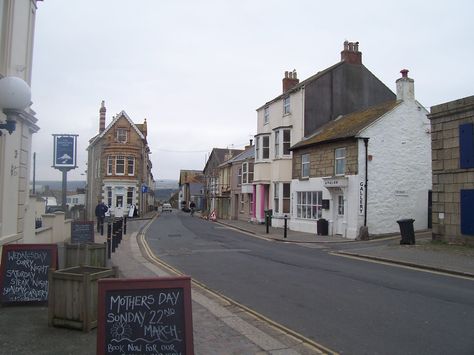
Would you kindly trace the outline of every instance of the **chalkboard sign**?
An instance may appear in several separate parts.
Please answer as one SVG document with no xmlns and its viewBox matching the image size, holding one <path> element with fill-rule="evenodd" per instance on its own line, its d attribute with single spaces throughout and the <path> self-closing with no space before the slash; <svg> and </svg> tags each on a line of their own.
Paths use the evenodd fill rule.
<svg viewBox="0 0 474 355">
<path fill-rule="evenodd" d="M 94 243 L 94 221 L 75 221 L 71 223 L 71 243 Z"/>
<path fill-rule="evenodd" d="M 57 246 L 54 244 L 8 244 L 3 246 L 0 271 L 1 299 L 2 304 L 45 302 L 48 300 L 48 272 L 49 268 L 57 268 Z"/>
<path fill-rule="evenodd" d="M 191 301 L 191 277 L 183 277 L 169 277 L 146 279 L 102 279 L 98 281 L 99 293 L 98 312 L 97 354 L 131 354 L 194 355 Z"/>
</svg>

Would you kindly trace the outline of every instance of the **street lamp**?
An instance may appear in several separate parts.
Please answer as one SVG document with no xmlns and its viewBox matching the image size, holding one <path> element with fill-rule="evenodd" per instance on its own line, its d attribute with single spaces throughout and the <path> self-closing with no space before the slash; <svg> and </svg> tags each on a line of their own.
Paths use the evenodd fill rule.
<svg viewBox="0 0 474 355">
<path fill-rule="evenodd" d="M 6 116 L 6 122 L 0 124 L 0 129 L 7 130 L 11 135 L 16 127 L 16 122 L 15 118 L 19 117 L 23 110 L 31 104 L 31 90 L 28 84 L 20 78 L 11 76 L 0 78 L 0 107 Z M 1 130 L 0 135 L 2 135 Z"/>
</svg>

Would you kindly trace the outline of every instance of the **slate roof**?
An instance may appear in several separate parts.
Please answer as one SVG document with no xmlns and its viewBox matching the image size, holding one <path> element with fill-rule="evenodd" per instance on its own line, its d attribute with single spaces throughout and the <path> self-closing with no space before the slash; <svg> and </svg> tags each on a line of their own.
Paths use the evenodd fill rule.
<svg viewBox="0 0 474 355">
<path fill-rule="evenodd" d="M 244 161 L 248 159 L 251 159 L 255 157 L 255 146 L 251 146 L 241 153 L 226 161 L 219 166 L 221 166 L 237 162 Z"/>
<path fill-rule="evenodd" d="M 233 156 L 237 155 L 243 152 L 243 150 L 238 149 L 218 148 L 213 148 L 213 149 L 207 161 L 203 170 L 205 173 L 207 169 L 207 168 L 211 161 L 211 159 L 215 160 L 216 164 L 215 166 L 218 166 L 224 162 L 225 162 L 225 157 L 229 152 L 233 153 Z"/>
<path fill-rule="evenodd" d="M 311 136 L 299 142 L 290 148 L 290 150 L 295 150 L 313 145 L 325 143 L 355 137 L 365 128 L 398 106 L 401 102 L 396 100 L 369 107 L 370 108 L 364 110 L 355 112 L 341 116 L 327 123 Z"/>
<path fill-rule="evenodd" d="M 89 141 L 90 145 L 94 144 L 96 141 L 105 136 L 105 135 L 115 124 L 121 117 L 124 117 L 130 124 L 132 128 L 136 131 L 140 138 L 144 140 L 145 138 L 142 132 L 137 126 L 130 118 L 127 113 L 123 110 L 118 114 L 116 115 L 110 124 L 106 127 L 104 131 L 95 136 Z"/>
<path fill-rule="evenodd" d="M 257 111 L 267 106 L 272 103 L 282 99 L 283 97 L 287 96 L 291 93 L 298 91 L 308 83 L 318 79 L 327 73 L 343 65 L 351 65 L 344 61 L 341 61 L 323 70 L 318 72 L 310 77 L 299 83 L 290 89 L 271 100 L 265 103 L 265 104 L 260 107 L 256 109 Z"/>
</svg>

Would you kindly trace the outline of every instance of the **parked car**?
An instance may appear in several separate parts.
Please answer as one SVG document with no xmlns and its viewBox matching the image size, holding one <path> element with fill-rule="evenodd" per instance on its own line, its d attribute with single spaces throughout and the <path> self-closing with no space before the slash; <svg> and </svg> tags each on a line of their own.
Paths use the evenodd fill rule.
<svg viewBox="0 0 474 355">
<path fill-rule="evenodd" d="M 172 212 L 172 207 L 170 203 L 163 203 L 162 208 L 162 212 Z"/>
</svg>

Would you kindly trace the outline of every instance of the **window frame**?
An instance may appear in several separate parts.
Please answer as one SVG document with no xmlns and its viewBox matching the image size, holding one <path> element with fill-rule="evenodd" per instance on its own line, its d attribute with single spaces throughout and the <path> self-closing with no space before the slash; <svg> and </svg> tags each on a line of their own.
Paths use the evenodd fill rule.
<svg viewBox="0 0 474 355">
<path fill-rule="evenodd" d="M 267 107 L 264 107 L 264 119 L 263 124 L 265 125 L 269 123 L 269 106 L 265 106 Z"/>
<path fill-rule="evenodd" d="M 290 201 L 291 195 L 291 183 L 282 183 L 282 191 L 283 189 L 282 198 L 282 212 L 285 214 L 289 214 L 291 209 L 291 205 Z M 284 190 L 286 190 L 285 187 L 287 187 L 287 191 Z"/>
<path fill-rule="evenodd" d="M 285 156 L 289 156 L 291 155 L 291 151 L 289 150 L 291 146 L 291 129 L 283 129 L 282 132 L 282 155 Z M 289 134 L 288 135 L 288 140 L 285 140 L 285 133 Z"/>
<path fill-rule="evenodd" d="M 280 147 L 280 132 L 281 131 L 277 130 L 273 133 L 275 133 L 275 139 L 274 146 L 275 150 L 274 154 L 275 158 L 278 158 L 280 155 L 279 151 Z"/>
<path fill-rule="evenodd" d="M 310 153 L 306 153 L 301 155 L 301 178 L 309 178 L 310 174 Z M 306 159 L 303 158 L 307 158 L 307 162 Z"/>
<path fill-rule="evenodd" d="M 243 182 L 243 168 L 242 166 L 238 168 L 237 177 L 237 186 L 241 186 Z"/>
<path fill-rule="evenodd" d="M 108 186 L 107 189 L 107 206 L 112 206 L 113 197 L 112 192 L 112 187 Z"/>
<path fill-rule="evenodd" d="M 107 159 L 107 174 L 108 176 L 113 175 L 113 174 L 114 156 L 108 156 Z"/>
<path fill-rule="evenodd" d="M 302 219 L 317 220 L 322 218 L 322 191 L 296 191 L 297 198 L 296 205 L 296 217 Z"/>
<path fill-rule="evenodd" d="M 262 160 L 265 160 L 270 158 L 270 135 L 266 135 L 262 136 Z M 265 142 L 266 141 L 268 142 Z"/>
<path fill-rule="evenodd" d="M 125 165 L 126 157 L 122 155 L 118 155 L 120 156 L 116 156 L 115 161 L 115 175 L 117 175 L 121 176 L 125 175 Z M 119 167 L 121 167 L 122 171 L 123 172 L 119 172 Z M 119 161 L 123 161 L 123 164 L 119 164 Z"/>
<path fill-rule="evenodd" d="M 280 183 L 276 182 L 274 184 L 274 200 L 273 213 L 275 214 L 279 213 L 279 203 L 280 199 L 279 188 L 279 184 Z"/>
<path fill-rule="evenodd" d="M 334 169 L 335 176 L 341 176 L 345 175 L 346 157 L 346 148 L 344 147 L 339 147 L 341 148 L 336 148 L 334 152 L 335 162 L 335 171 Z M 343 152 L 343 156 L 338 156 L 338 152 Z M 339 171 L 342 170 L 342 173 Z"/>
<path fill-rule="evenodd" d="M 134 201 L 133 202 L 134 192 L 134 187 L 128 187 L 127 190 L 127 206 L 131 206 L 132 205 Z"/>
<path fill-rule="evenodd" d="M 130 176 L 134 176 L 135 174 L 135 157 L 131 156 L 128 156 L 127 159 L 127 175 Z M 131 161 L 131 165 L 130 163 Z M 131 170 L 130 168 L 131 166 Z"/>
<path fill-rule="evenodd" d="M 283 98 L 283 115 L 286 115 L 291 113 L 290 96 L 287 96 Z"/>
<path fill-rule="evenodd" d="M 125 128 L 116 128 L 116 141 L 119 143 L 127 143 L 128 141 L 128 130 Z"/>
</svg>

